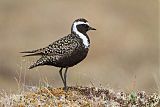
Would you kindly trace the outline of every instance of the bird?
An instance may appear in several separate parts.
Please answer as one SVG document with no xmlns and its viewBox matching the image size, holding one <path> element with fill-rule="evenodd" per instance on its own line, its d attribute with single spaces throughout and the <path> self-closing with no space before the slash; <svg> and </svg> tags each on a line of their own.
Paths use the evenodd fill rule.
<svg viewBox="0 0 160 107">
<path fill-rule="evenodd" d="M 67 90 L 67 81 L 66 83 L 67 75 L 67 71 L 69 67 L 72 67 L 80 62 L 85 59 L 88 53 L 90 45 L 90 40 L 88 35 L 87 32 L 91 30 L 96 30 L 96 29 L 90 26 L 88 21 L 87 20 L 83 18 L 78 18 L 80 19 L 76 19 L 72 24 L 71 29 L 71 33 L 53 42 L 47 46 L 43 48 L 35 49 L 35 50 L 19 52 L 21 53 L 25 53 L 26 54 L 22 56 L 24 57 L 31 56 L 39 56 L 41 57 L 28 68 L 31 69 L 40 66 L 47 65 L 56 67 L 60 68 L 59 73 L 63 83 L 64 87 L 64 88 L 62 89 Z M 65 69 L 64 73 L 63 73 L 62 69 Z"/>
</svg>

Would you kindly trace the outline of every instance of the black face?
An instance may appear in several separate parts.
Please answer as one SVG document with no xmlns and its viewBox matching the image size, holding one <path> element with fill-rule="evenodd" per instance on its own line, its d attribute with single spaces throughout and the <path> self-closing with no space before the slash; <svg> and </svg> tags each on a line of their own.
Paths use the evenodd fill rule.
<svg viewBox="0 0 160 107">
<path fill-rule="evenodd" d="M 80 19 L 75 20 L 72 25 L 71 30 L 71 32 L 73 32 L 77 33 L 77 31 L 81 33 L 86 34 L 87 31 L 91 30 L 95 30 L 97 29 L 90 27 L 87 23 L 89 22 L 87 20 L 83 18 L 78 18 Z"/>
<path fill-rule="evenodd" d="M 89 28 L 91 28 L 86 24 L 81 24 L 76 26 L 78 31 L 82 33 L 86 33 L 89 29 L 90 30 Z"/>
</svg>

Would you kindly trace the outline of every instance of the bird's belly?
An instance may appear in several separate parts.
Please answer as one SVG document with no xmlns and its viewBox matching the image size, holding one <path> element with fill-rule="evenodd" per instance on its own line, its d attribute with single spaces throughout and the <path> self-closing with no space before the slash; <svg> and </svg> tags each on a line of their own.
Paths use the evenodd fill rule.
<svg viewBox="0 0 160 107">
<path fill-rule="evenodd" d="M 83 60 L 83 58 L 84 60 L 87 55 L 88 51 L 88 49 L 84 49 L 82 50 L 78 50 L 74 52 L 70 55 L 68 55 L 64 57 L 58 61 L 57 62 L 54 66 L 61 67 L 71 67 L 77 64 Z"/>
</svg>

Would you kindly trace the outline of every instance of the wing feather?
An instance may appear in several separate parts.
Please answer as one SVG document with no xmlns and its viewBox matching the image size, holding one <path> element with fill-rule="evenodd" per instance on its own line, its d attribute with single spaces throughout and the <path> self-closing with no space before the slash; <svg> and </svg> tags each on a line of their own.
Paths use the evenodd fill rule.
<svg viewBox="0 0 160 107">
<path fill-rule="evenodd" d="M 78 47 L 79 43 L 75 37 L 70 34 L 70 35 L 64 37 L 56 41 L 44 48 L 41 48 L 36 50 L 30 51 L 25 51 L 20 53 L 30 53 L 26 55 L 24 55 L 24 57 L 26 56 L 30 56 L 45 55 L 50 55 L 48 56 L 53 55 L 58 55 L 69 54 L 73 51 Z"/>
</svg>

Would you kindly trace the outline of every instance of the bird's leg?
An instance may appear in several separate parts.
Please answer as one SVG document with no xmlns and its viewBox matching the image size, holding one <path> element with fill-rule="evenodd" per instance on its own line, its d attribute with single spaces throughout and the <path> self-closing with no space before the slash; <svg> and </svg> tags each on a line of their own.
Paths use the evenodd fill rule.
<svg viewBox="0 0 160 107">
<path fill-rule="evenodd" d="M 64 75 L 64 89 L 66 92 L 67 88 L 67 81 L 66 83 L 67 73 L 68 67 L 66 67 Z"/>
<path fill-rule="evenodd" d="M 61 78 L 64 85 L 65 85 L 65 83 L 64 79 L 62 75 L 62 72 L 63 68 L 61 68 L 59 72 Z"/>
</svg>

